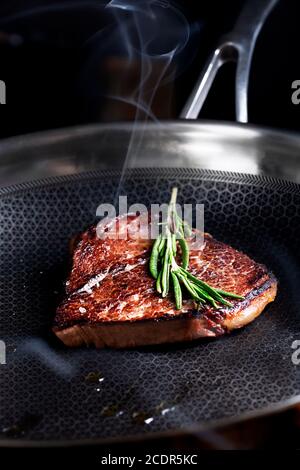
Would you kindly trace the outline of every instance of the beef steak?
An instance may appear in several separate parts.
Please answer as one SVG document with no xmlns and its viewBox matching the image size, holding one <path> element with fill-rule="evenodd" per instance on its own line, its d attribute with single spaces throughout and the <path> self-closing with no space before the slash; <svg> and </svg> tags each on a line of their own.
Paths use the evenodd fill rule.
<svg viewBox="0 0 300 470">
<path fill-rule="evenodd" d="M 94 345 L 99 348 L 106 347 L 123 348 L 136 346 L 194 340 L 201 337 L 215 337 L 245 325 L 255 319 L 276 296 L 277 288 L 277 281 L 264 265 L 256 263 L 245 254 L 215 239 L 205 232 L 203 244 L 197 249 L 191 249 L 189 270 L 193 274 L 214 287 L 243 296 L 244 300 L 230 300 L 232 307 L 221 306 L 217 309 L 207 305 L 199 310 L 191 299 L 184 299 L 182 309 L 176 310 L 172 292 L 165 298 L 161 298 L 155 288 L 155 282 L 149 274 L 149 260 L 152 241 L 133 236 L 132 224 L 136 224 L 136 216 L 128 216 L 127 224 L 131 229 L 131 234 L 128 239 L 98 239 L 95 225 L 79 236 L 73 247 L 73 264 L 69 278 L 66 284 L 66 297 L 58 307 L 53 326 L 53 331 L 67 346 Z"/>
</svg>

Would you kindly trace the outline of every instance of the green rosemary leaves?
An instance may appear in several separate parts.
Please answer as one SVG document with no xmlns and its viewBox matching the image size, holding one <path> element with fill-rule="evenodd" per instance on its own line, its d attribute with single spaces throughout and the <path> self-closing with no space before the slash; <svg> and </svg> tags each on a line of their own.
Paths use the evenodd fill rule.
<svg viewBox="0 0 300 470">
<path fill-rule="evenodd" d="M 174 296 L 177 310 L 182 308 L 182 288 L 184 288 L 186 293 L 199 305 L 210 304 L 215 308 L 220 304 L 228 307 L 232 307 L 231 303 L 227 301 L 224 297 L 235 299 L 243 299 L 243 297 L 227 292 L 212 287 L 191 274 L 188 270 L 189 262 L 189 247 L 185 237 L 186 233 L 191 234 L 191 230 L 178 215 L 176 210 L 177 188 L 173 188 L 168 210 L 168 218 L 164 232 L 158 236 L 153 245 L 149 265 L 150 273 L 156 281 L 156 290 L 162 297 L 166 297 L 172 288 Z M 181 260 L 180 266 L 176 261 L 178 258 L 178 244 L 180 248 Z"/>
</svg>

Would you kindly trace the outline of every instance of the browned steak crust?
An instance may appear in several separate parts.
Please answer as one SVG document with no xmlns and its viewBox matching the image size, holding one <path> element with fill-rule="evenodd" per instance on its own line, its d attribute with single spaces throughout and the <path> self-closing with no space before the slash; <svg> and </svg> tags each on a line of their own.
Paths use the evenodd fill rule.
<svg viewBox="0 0 300 470">
<path fill-rule="evenodd" d="M 244 300 L 234 300 L 232 308 L 224 307 L 217 309 L 208 306 L 197 312 L 193 301 L 184 299 L 182 310 L 176 311 L 172 295 L 163 299 L 156 293 L 154 281 L 149 274 L 148 262 L 152 242 L 131 237 L 129 240 L 97 239 L 96 227 L 92 227 L 81 235 L 74 249 L 73 265 L 69 279 L 66 284 L 67 297 L 57 309 L 53 330 L 58 337 L 68 346 L 77 346 L 83 344 L 93 344 L 97 347 L 129 347 L 141 345 L 190 340 L 207 336 L 219 336 L 232 329 L 242 327 L 260 314 L 268 303 L 274 300 L 277 290 L 277 281 L 265 266 L 257 263 L 244 254 L 227 245 L 212 238 L 209 234 L 205 234 L 203 244 L 198 250 L 192 249 L 190 255 L 190 269 L 193 274 L 214 287 L 244 296 Z M 135 217 L 128 217 L 128 224 L 134 231 Z"/>
</svg>

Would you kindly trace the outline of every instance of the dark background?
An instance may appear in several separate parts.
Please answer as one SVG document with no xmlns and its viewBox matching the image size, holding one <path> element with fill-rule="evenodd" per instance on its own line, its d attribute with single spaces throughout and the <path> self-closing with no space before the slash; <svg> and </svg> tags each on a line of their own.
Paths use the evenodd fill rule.
<svg viewBox="0 0 300 470">
<path fill-rule="evenodd" d="M 145 2 L 128 0 L 129 11 L 103 8 L 107 2 L 91 0 L 39 1 L 2 0 L 0 7 L 0 79 L 5 81 L 7 89 L 7 104 L 0 107 L 0 138 L 46 129 L 62 127 L 91 122 L 100 122 L 135 118 L 136 107 L 107 96 L 120 92 L 120 96 L 129 96 L 140 80 L 140 56 L 135 54 L 138 40 L 133 40 L 134 59 L 128 56 L 121 30 L 124 23 L 132 14 L 132 7 L 144 8 Z M 300 37 L 298 8 L 299 0 L 281 0 L 269 19 L 258 41 L 253 63 L 249 98 L 250 122 L 266 126 L 300 131 L 300 107 L 291 103 L 291 83 L 300 78 L 300 61 L 299 57 Z M 231 29 L 243 4 L 243 0 L 180 0 L 168 2 L 185 17 L 189 26 L 189 40 L 181 52 L 176 54 L 167 72 L 169 79 L 161 81 L 152 104 L 152 111 L 158 119 L 177 118 L 210 52 L 220 36 Z M 230 65 L 221 70 L 200 118 L 228 120 L 234 120 L 234 65 Z M 155 8 L 164 14 L 163 22 L 158 18 L 157 29 L 150 25 L 155 38 L 154 53 L 164 53 L 164 44 L 169 37 L 182 39 L 182 32 L 168 16 L 169 8 Z M 147 85 L 146 103 L 152 91 L 160 73 L 160 64 L 156 61 L 152 70 L 153 77 Z M 119 24 L 112 10 L 119 14 Z"/>
</svg>

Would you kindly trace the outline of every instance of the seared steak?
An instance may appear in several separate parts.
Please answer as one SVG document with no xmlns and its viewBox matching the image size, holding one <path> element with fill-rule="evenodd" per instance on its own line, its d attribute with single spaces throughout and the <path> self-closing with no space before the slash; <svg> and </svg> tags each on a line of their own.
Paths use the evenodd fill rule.
<svg viewBox="0 0 300 470">
<path fill-rule="evenodd" d="M 73 265 L 66 287 L 66 297 L 57 310 L 53 328 L 54 333 L 68 346 L 88 345 L 93 344 L 98 348 L 107 347 L 121 348 L 191 340 L 203 337 L 219 336 L 233 329 L 240 328 L 255 319 L 264 309 L 266 305 L 274 300 L 277 290 L 277 281 L 264 265 L 258 264 L 246 255 L 223 243 L 216 240 L 209 234 L 204 234 L 204 243 L 198 250 L 191 250 L 189 270 L 196 276 L 214 287 L 243 296 L 244 300 L 230 300 L 234 307 L 219 306 L 218 310 L 208 305 L 198 310 L 192 300 L 183 300 L 182 310 L 176 310 L 173 297 L 161 298 L 155 290 L 155 282 L 149 273 L 148 266 L 152 240 L 137 239 L 133 234 L 132 226 L 136 223 L 136 217 L 128 216 L 128 224 L 131 228 L 131 235 L 128 240 L 116 239 L 98 239 L 95 225 L 82 234 L 73 246 Z"/>
</svg>

